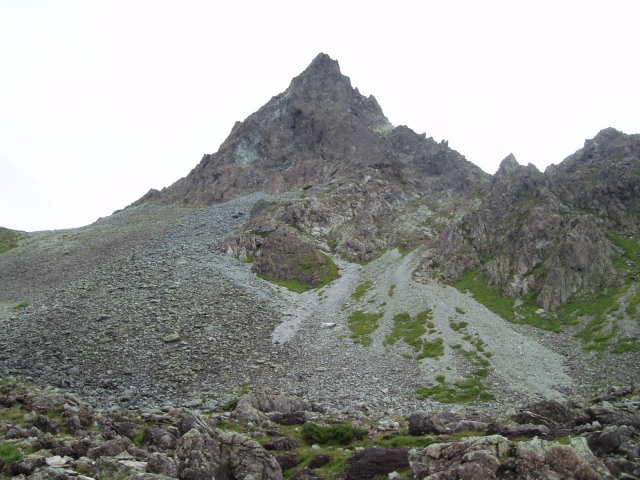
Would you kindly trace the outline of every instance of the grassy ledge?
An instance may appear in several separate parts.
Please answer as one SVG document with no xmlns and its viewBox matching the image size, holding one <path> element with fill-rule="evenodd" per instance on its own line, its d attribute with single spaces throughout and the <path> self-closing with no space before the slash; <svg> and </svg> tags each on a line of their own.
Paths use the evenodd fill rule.
<svg viewBox="0 0 640 480">
<path fill-rule="evenodd" d="M 19 241 L 27 237 L 28 235 L 22 232 L 0 227 L 0 254 L 4 253 L 10 250 L 19 246 Z"/>
<path fill-rule="evenodd" d="M 324 260 L 324 269 L 319 270 L 321 283 L 320 285 L 315 288 L 321 289 L 339 277 L 339 268 L 331 258 L 331 257 L 323 252 L 320 253 Z M 304 283 L 296 279 L 290 280 L 283 280 L 275 279 L 263 274 L 257 273 L 257 276 L 262 279 L 284 287 L 296 293 L 303 293 L 308 291 L 313 288 L 310 284 Z M 306 264 L 302 264 L 300 267 L 300 271 L 308 270 L 316 267 Z M 253 257 L 246 259 L 253 261 Z"/>
<path fill-rule="evenodd" d="M 543 317 L 535 312 L 540 308 L 535 303 L 532 298 L 525 299 L 521 305 L 517 306 L 515 300 L 502 295 L 499 289 L 488 285 L 485 274 L 480 274 L 476 268 L 465 273 L 451 285 L 463 293 L 470 292 L 477 301 L 501 317 L 513 323 L 520 324 L 527 324 L 539 328 L 556 332 L 562 332 L 563 329 L 559 321 Z"/>
<path fill-rule="evenodd" d="M 447 383 L 444 375 L 438 375 L 436 378 L 437 385 L 427 388 L 417 388 L 417 397 L 419 400 L 432 399 L 441 403 L 469 403 L 479 401 L 489 402 L 494 398 L 491 394 L 487 392 L 483 383 L 479 378 L 469 377 L 464 380 L 456 382 L 451 385 Z"/>
</svg>

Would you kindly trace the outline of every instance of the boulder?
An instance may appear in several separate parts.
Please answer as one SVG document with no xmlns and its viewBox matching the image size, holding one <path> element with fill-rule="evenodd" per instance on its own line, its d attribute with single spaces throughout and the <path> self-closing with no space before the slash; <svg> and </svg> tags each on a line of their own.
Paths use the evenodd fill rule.
<svg viewBox="0 0 640 480">
<path fill-rule="evenodd" d="M 571 409 L 566 405 L 556 401 L 546 400 L 539 402 L 527 406 L 524 410 L 530 412 L 543 418 L 549 423 L 562 424 L 573 422 L 573 415 Z M 534 423 L 532 422 L 523 422 L 526 423 Z"/>
<path fill-rule="evenodd" d="M 178 477 L 178 469 L 174 459 L 163 453 L 152 453 L 147 459 L 147 473 L 160 474 L 169 477 Z"/>
<path fill-rule="evenodd" d="M 290 469 L 296 466 L 300 461 L 300 454 L 296 453 L 288 452 L 284 452 L 286 453 L 281 453 L 275 456 L 276 460 L 280 466 L 283 473 Z"/>
<path fill-rule="evenodd" d="M 229 479 L 258 480 L 282 480 L 282 471 L 276 459 L 259 444 L 254 440 L 235 432 L 225 431 L 217 431 L 223 455 L 228 462 L 227 469 L 230 474 Z"/>
<path fill-rule="evenodd" d="M 152 451 L 156 451 L 165 452 L 174 449 L 176 445 L 176 439 L 169 432 L 157 427 L 148 427 L 143 436 L 142 445 Z"/>
<path fill-rule="evenodd" d="M 268 450 L 276 450 L 287 451 L 292 450 L 301 446 L 303 441 L 292 437 L 276 437 L 271 440 L 264 445 L 264 448 Z"/>
<path fill-rule="evenodd" d="M 250 403 L 253 407 L 262 412 L 278 412 L 286 414 L 292 414 L 305 411 L 314 412 L 324 412 L 325 410 L 322 406 L 294 397 L 266 390 L 259 390 L 254 393 L 246 395 L 241 399 L 239 403 L 243 401 Z"/>
<path fill-rule="evenodd" d="M 243 397 L 238 403 L 236 407 L 231 414 L 231 417 L 238 420 L 249 422 L 265 427 L 274 428 L 275 426 L 264 413 L 255 407 L 247 397 Z"/>
<path fill-rule="evenodd" d="M 175 454 L 179 478 L 194 480 L 209 480 L 213 478 L 218 479 L 227 478 L 226 474 L 227 472 L 222 462 L 220 444 L 212 437 L 194 428 L 182 436 L 178 441 L 176 447 Z"/>
<path fill-rule="evenodd" d="M 97 459 L 101 457 L 110 457 L 115 456 L 126 450 L 133 444 L 130 440 L 124 437 L 120 437 L 115 439 L 109 440 L 94 447 L 89 449 L 86 456 L 92 459 Z"/>
<path fill-rule="evenodd" d="M 431 434 L 435 433 L 440 434 L 444 434 L 448 433 L 448 430 L 438 417 L 430 415 L 428 412 L 422 411 L 416 411 L 407 416 L 409 435 L 419 436 Z"/>
<path fill-rule="evenodd" d="M 39 454 L 31 454 L 23 457 L 17 461 L 11 464 L 10 468 L 11 474 L 15 476 L 22 475 L 30 475 L 36 471 L 36 469 L 45 465 L 46 465 L 46 460 L 44 456 Z"/>
<path fill-rule="evenodd" d="M 538 439 L 519 443 L 514 454 L 515 458 L 516 471 L 521 478 L 552 479 L 581 480 L 610 480 L 614 478 L 604 464 L 594 456 L 583 438 L 573 439 L 571 446 L 561 445 L 556 443 Z"/>
<path fill-rule="evenodd" d="M 60 427 L 60 423 L 56 420 L 51 418 L 46 415 L 39 415 L 35 422 L 34 421 L 34 426 L 43 432 L 46 433 L 56 434 L 59 433 Z"/>
<path fill-rule="evenodd" d="M 583 410 L 576 420 L 576 423 L 581 424 L 591 423 L 597 421 L 603 425 L 623 425 L 632 426 L 637 429 L 640 429 L 640 408 L 637 402 L 624 401 L 614 404 L 604 401 Z"/>
<path fill-rule="evenodd" d="M 270 420 L 276 423 L 283 425 L 300 425 L 304 424 L 307 420 L 307 414 L 303 411 L 298 411 L 300 412 L 286 413 L 274 412 L 267 415 Z"/>
<path fill-rule="evenodd" d="M 312 471 L 308 468 L 304 468 L 299 470 L 291 477 L 290 476 L 290 480 L 324 480 L 321 478 L 313 475 Z"/>
<path fill-rule="evenodd" d="M 373 478 L 388 474 L 395 471 L 409 468 L 409 448 L 386 448 L 374 447 L 355 453 L 347 462 L 348 466 L 346 471 L 347 479 L 352 480 L 357 480 Z"/>
<path fill-rule="evenodd" d="M 440 479 L 446 479 L 487 480 L 496 478 L 496 474 L 502 462 L 508 458 L 511 448 L 509 441 L 504 437 L 497 435 L 491 435 L 484 437 L 470 437 L 457 442 L 433 444 L 421 450 L 411 450 L 409 456 L 413 477 L 418 480 L 427 478 Z"/>
<path fill-rule="evenodd" d="M 332 461 L 334 459 L 329 455 L 321 453 L 318 453 L 311 461 L 309 464 L 309 468 L 311 469 L 315 469 L 320 468 Z"/>
<path fill-rule="evenodd" d="M 633 427 L 612 425 L 604 428 L 601 432 L 597 432 L 587 437 L 587 441 L 590 449 L 592 450 L 594 454 L 600 457 L 609 454 L 617 452 L 620 447 L 626 442 L 629 441 L 631 436 L 635 433 L 635 429 Z"/>
</svg>

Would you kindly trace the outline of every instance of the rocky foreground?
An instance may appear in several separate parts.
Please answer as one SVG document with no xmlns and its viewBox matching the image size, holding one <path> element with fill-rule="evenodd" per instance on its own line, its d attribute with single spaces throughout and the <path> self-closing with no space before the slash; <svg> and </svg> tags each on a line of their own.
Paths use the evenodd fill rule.
<svg viewBox="0 0 640 480">
<path fill-rule="evenodd" d="M 575 399 L 567 403 L 548 401 L 532 404 L 509 416 L 498 417 L 471 410 L 433 412 L 417 411 L 403 417 L 369 415 L 361 410 L 343 414 L 328 414 L 323 407 L 298 398 L 264 391 L 246 394 L 238 402 L 219 409 L 163 407 L 155 409 L 109 412 L 93 409 L 74 395 L 55 389 L 39 390 L 8 379 L 0 383 L 0 475 L 33 480 L 148 479 L 344 479 L 513 479 L 629 479 L 640 478 L 640 390 L 622 389 L 608 392 L 592 400 Z"/>
</svg>

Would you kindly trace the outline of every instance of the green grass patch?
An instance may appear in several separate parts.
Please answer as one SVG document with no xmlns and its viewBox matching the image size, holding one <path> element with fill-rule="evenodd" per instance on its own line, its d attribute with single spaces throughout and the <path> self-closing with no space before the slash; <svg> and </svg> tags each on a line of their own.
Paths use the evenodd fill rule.
<svg viewBox="0 0 640 480">
<path fill-rule="evenodd" d="M 358 428 L 345 424 L 337 424 L 324 426 L 311 422 L 306 422 L 303 427 L 300 434 L 303 440 L 309 444 L 330 445 L 344 445 L 352 442 L 353 440 L 364 437 L 368 432 L 367 430 Z"/>
<path fill-rule="evenodd" d="M 360 343 L 365 346 L 371 345 L 372 341 L 370 336 L 379 326 L 379 321 L 384 314 L 383 312 L 373 313 L 366 312 L 361 310 L 357 310 L 348 317 L 348 324 L 352 333 L 351 336 L 355 343 Z"/>
<path fill-rule="evenodd" d="M 457 307 L 456 305 L 455 309 L 457 313 L 462 314 L 466 314 L 466 311 L 460 307 Z"/>
<path fill-rule="evenodd" d="M 418 388 L 416 393 L 418 400 L 432 399 L 442 403 L 468 403 L 480 401 L 486 402 L 494 399 L 493 395 L 489 393 L 480 378 L 473 377 L 469 377 L 464 380 L 456 382 L 452 385 L 448 384 L 442 374 L 436 377 L 437 385 L 427 388 Z"/>
<path fill-rule="evenodd" d="M 638 305 L 640 304 L 640 293 L 637 289 L 634 293 L 630 294 L 628 298 L 628 303 L 624 311 L 633 319 L 640 321 L 640 317 L 638 309 Z"/>
<path fill-rule="evenodd" d="M 1 227 L 0 228 L 0 254 L 4 253 L 14 248 L 18 247 L 20 241 L 28 236 L 26 233 Z"/>
<path fill-rule="evenodd" d="M 433 316 L 431 309 L 419 313 L 413 318 L 407 313 L 398 314 L 393 318 L 394 326 L 390 334 L 388 334 L 384 342 L 385 345 L 394 345 L 397 341 L 402 340 L 408 345 L 412 347 L 415 353 L 415 358 L 419 359 L 428 358 L 435 358 L 444 355 L 444 350 L 443 339 L 439 338 L 431 341 L 421 338 L 427 331 L 427 327 L 434 328 L 435 326 L 431 320 Z"/>
<path fill-rule="evenodd" d="M 351 294 L 351 298 L 356 299 L 354 300 L 359 300 L 366 294 L 368 290 L 372 288 L 374 282 L 370 281 L 366 281 L 356 287 L 356 291 L 355 292 Z"/>
<path fill-rule="evenodd" d="M 142 447 L 144 436 L 144 432 L 140 432 L 142 433 L 137 434 L 133 439 L 134 444 L 138 447 Z"/>
<path fill-rule="evenodd" d="M 337 278 L 339 277 L 339 268 L 331 258 L 330 256 L 322 252 L 319 252 L 325 261 L 325 266 L 326 270 L 321 270 L 321 279 L 322 285 L 318 288 L 321 288 L 327 285 Z"/>
<path fill-rule="evenodd" d="M 626 337 L 624 338 L 620 338 L 617 343 L 613 348 L 612 352 L 616 354 L 622 354 L 634 352 L 640 352 L 640 341 L 635 337 Z"/>
<path fill-rule="evenodd" d="M 303 293 L 307 291 L 311 288 L 309 284 L 303 283 L 298 280 L 280 280 L 274 279 L 262 274 L 257 273 L 257 276 L 262 279 L 276 284 L 297 293 Z"/>
<path fill-rule="evenodd" d="M 417 246 L 409 247 L 397 246 L 398 250 L 402 257 L 404 257 L 417 248 Z"/>
<path fill-rule="evenodd" d="M 623 237 L 611 231 L 608 236 L 613 244 L 624 250 L 624 254 L 614 261 L 614 262 L 619 269 L 628 271 L 627 277 L 631 280 L 636 280 L 640 272 L 640 242 L 632 238 Z"/>
<path fill-rule="evenodd" d="M 618 330 L 617 322 L 611 322 L 605 315 L 601 314 L 594 317 L 577 336 L 587 345 L 582 349 L 586 352 L 596 352 L 601 356 L 611 345 L 612 341 L 615 337 Z"/>
<path fill-rule="evenodd" d="M 535 303 L 532 297 L 524 299 L 522 304 L 516 307 L 514 299 L 503 296 L 498 288 L 489 286 L 485 275 L 479 273 L 476 268 L 465 273 L 457 280 L 452 283 L 454 287 L 463 293 L 470 292 L 477 301 L 501 317 L 513 323 L 520 324 L 527 324 L 541 329 L 559 332 L 563 331 L 562 327 L 559 322 L 551 319 L 544 318 L 534 312 L 539 308 Z"/>
<path fill-rule="evenodd" d="M 320 253 L 324 260 L 323 269 L 317 265 L 305 264 L 300 264 L 300 271 L 303 271 L 316 268 L 320 275 L 321 284 L 316 288 L 321 289 L 330 283 L 335 279 L 339 277 L 339 268 L 328 255 L 322 252 Z M 310 284 L 304 283 L 296 279 L 288 280 L 275 279 L 261 273 L 257 273 L 257 276 L 262 279 L 284 287 L 296 293 L 302 293 L 306 292 L 312 288 Z"/>
<path fill-rule="evenodd" d="M 612 289 L 607 295 L 593 295 L 581 300 L 570 303 L 558 309 L 558 315 L 562 317 L 566 323 L 572 321 L 576 324 L 582 316 L 590 316 L 591 318 L 581 332 L 576 335 L 585 343 L 584 352 L 595 352 L 601 355 L 610 348 L 619 328 L 616 321 L 609 318 L 607 314 L 612 313 L 619 308 L 617 300 L 620 295 L 620 289 Z"/>
<path fill-rule="evenodd" d="M 246 235 L 252 235 L 264 238 L 268 237 L 269 235 L 275 231 L 276 230 L 259 231 L 261 230 L 251 230 L 253 231 L 249 231 Z"/>
<path fill-rule="evenodd" d="M 426 358 L 436 358 L 444 355 L 444 347 L 442 338 L 438 338 L 433 341 L 422 340 L 422 349 L 418 352 L 417 357 L 418 360 Z"/>
<path fill-rule="evenodd" d="M 0 409 L 0 418 L 4 421 L 15 425 L 24 426 L 26 425 L 24 421 L 24 416 L 27 412 L 19 406 L 14 406 Z"/>
<path fill-rule="evenodd" d="M 604 314 L 612 309 L 616 303 L 616 300 L 619 293 L 619 289 L 611 289 L 607 295 L 592 295 L 586 298 L 569 303 L 563 306 L 558 309 L 558 315 L 565 321 L 585 315 L 592 315 L 594 316 Z"/>
<path fill-rule="evenodd" d="M 463 322 L 450 322 L 450 326 L 454 331 L 458 332 L 468 326 L 468 322 Z"/>
<path fill-rule="evenodd" d="M 396 284 L 392 284 L 390 287 L 388 294 L 389 297 L 393 297 L 395 292 Z"/>
<path fill-rule="evenodd" d="M 21 459 L 24 455 L 22 450 L 16 445 L 11 443 L 7 443 L 3 444 L 0 444 L 0 456 L 6 465 L 10 465 Z"/>
</svg>

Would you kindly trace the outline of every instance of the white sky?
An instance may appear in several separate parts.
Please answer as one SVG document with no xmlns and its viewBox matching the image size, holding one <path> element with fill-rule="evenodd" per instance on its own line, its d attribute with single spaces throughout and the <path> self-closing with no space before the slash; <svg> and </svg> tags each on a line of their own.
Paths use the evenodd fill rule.
<svg viewBox="0 0 640 480">
<path fill-rule="evenodd" d="M 306 1 L 22 0 L 0 0 L 0 226 L 30 231 L 84 226 L 135 201 L 151 188 L 164 188 L 189 172 L 205 153 L 214 153 L 238 120 L 242 120 L 289 86 L 290 79 L 302 72 L 320 51 L 339 61 L 342 71 L 364 95 L 374 94 L 390 121 L 443 140 L 489 173 L 494 173 L 502 159 L 512 151 L 521 164 L 532 163 L 542 169 L 567 157 L 607 126 L 629 133 L 640 133 L 640 1 L 615 1 L 478 1 Z"/>
</svg>

